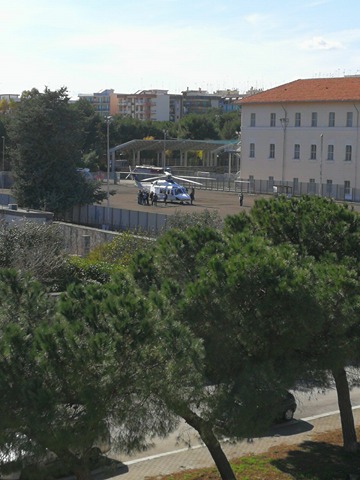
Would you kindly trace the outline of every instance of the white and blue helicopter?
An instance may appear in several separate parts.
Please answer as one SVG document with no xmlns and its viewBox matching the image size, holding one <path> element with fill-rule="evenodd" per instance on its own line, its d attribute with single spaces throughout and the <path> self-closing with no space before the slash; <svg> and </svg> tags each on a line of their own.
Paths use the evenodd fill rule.
<svg viewBox="0 0 360 480">
<path fill-rule="evenodd" d="M 190 179 L 194 178 L 199 179 L 214 180 L 207 177 L 179 177 L 172 175 L 170 171 L 165 169 L 165 170 L 158 167 L 151 167 L 138 166 L 131 170 L 129 176 L 132 176 L 138 189 L 142 191 L 146 191 L 153 196 L 156 194 L 158 201 L 165 201 L 170 203 L 191 204 L 191 196 L 185 187 L 176 182 L 178 180 L 195 186 L 202 186 L 204 185 L 201 183 Z M 148 178 L 149 172 L 154 169 L 157 168 L 159 172 L 158 176 Z M 142 179 L 141 176 L 147 177 Z"/>
</svg>

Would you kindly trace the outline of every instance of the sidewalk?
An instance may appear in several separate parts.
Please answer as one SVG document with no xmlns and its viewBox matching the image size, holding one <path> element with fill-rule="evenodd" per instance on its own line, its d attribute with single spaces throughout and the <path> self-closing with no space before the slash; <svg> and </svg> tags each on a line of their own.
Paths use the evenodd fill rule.
<svg viewBox="0 0 360 480">
<path fill-rule="evenodd" d="M 148 477 L 169 474 L 189 469 L 212 466 L 214 463 L 206 448 L 199 444 L 191 448 L 182 448 L 180 445 L 177 451 L 158 453 L 160 454 L 147 456 L 146 452 L 142 453 L 142 458 L 122 457 L 121 460 L 127 467 L 129 471 L 120 470 L 114 473 L 113 480 L 144 480 Z M 315 434 L 336 429 L 341 428 L 339 414 L 335 413 L 321 418 L 308 418 L 297 420 L 277 426 L 270 432 L 269 436 L 258 438 L 254 438 L 252 442 L 242 441 L 234 444 L 223 442 L 223 448 L 228 458 L 230 459 L 249 454 L 258 454 L 266 452 L 271 447 L 286 444 L 290 445 L 297 444 L 310 439 Z M 358 409 L 353 411 L 356 424 L 360 421 L 360 410 Z M 97 479 L 106 478 L 98 476 Z"/>
</svg>

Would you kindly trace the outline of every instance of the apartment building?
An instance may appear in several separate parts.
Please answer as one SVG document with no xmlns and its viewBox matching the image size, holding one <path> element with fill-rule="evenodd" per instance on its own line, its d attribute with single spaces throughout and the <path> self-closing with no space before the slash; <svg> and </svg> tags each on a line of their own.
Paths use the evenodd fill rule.
<svg viewBox="0 0 360 480">
<path fill-rule="evenodd" d="M 170 101 L 170 96 L 167 90 L 162 90 L 154 89 L 152 90 L 144 90 L 138 91 L 133 94 L 123 94 L 117 93 L 112 95 L 111 102 L 111 115 L 120 115 L 138 119 L 140 120 L 159 121 L 169 121 Z"/>
<path fill-rule="evenodd" d="M 183 115 L 183 99 L 182 95 L 178 94 L 170 94 L 169 116 L 169 120 L 173 122 L 175 122 L 181 119 Z"/>
<path fill-rule="evenodd" d="M 309 184 L 309 193 L 321 192 L 331 196 L 334 185 L 342 185 L 345 199 L 352 199 L 352 192 L 360 187 L 359 144 L 360 77 L 356 76 L 338 78 L 300 79 L 244 98 L 239 102 L 242 109 L 241 146 L 241 177 L 253 180 L 266 180 L 272 183 L 292 183 L 295 193 L 300 182 Z"/>
<path fill-rule="evenodd" d="M 114 89 L 106 89 L 101 91 L 90 94 L 78 94 L 79 99 L 84 99 L 88 101 L 95 109 L 99 114 L 105 117 L 111 115 L 110 107 L 111 99 L 114 95 Z"/>
<path fill-rule="evenodd" d="M 162 121 L 170 121 L 175 122 L 181 119 L 184 115 L 193 113 L 198 114 L 203 114 L 212 108 L 216 108 L 226 112 L 231 112 L 238 111 L 240 107 L 238 100 L 243 97 L 237 90 L 229 90 L 219 91 L 212 94 L 200 89 L 183 91 L 182 94 L 169 94 L 167 90 L 154 89 L 138 91 L 132 94 L 119 93 L 115 93 L 113 89 L 107 89 L 102 91 L 90 94 L 79 94 L 78 97 L 86 100 L 93 105 L 96 111 L 103 116 L 108 116 L 121 115 L 141 120 Z"/>
<path fill-rule="evenodd" d="M 183 115 L 194 113 L 195 114 L 203 114 L 207 112 L 210 108 L 220 108 L 221 95 L 211 94 L 199 88 L 198 90 L 187 90 L 182 92 L 183 100 L 182 98 L 183 106 Z"/>
<path fill-rule="evenodd" d="M 224 113 L 237 112 L 240 110 L 239 100 L 241 100 L 246 94 L 240 94 L 238 90 L 232 90 L 228 89 L 226 90 L 218 90 L 214 93 L 219 96 L 220 96 L 219 107 Z"/>
</svg>

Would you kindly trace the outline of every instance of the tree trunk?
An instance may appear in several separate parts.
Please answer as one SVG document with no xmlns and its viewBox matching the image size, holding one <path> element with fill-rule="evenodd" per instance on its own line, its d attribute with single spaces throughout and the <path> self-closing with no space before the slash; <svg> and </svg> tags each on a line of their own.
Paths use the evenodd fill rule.
<svg viewBox="0 0 360 480">
<path fill-rule="evenodd" d="M 358 448 L 357 439 L 352 408 L 350 397 L 350 392 L 346 372 L 344 368 L 341 368 L 336 370 L 332 370 L 332 374 L 334 378 L 337 391 L 339 409 L 342 428 L 343 444 L 345 450 L 351 452 L 356 452 Z"/>
<path fill-rule="evenodd" d="M 68 466 L 69 470 L 71 470 L 75 476 L 77 480 L 92 480 L 92 476 L 89 464 L 89 459 L 85 457 L 79 458 L 69 450 L 59 449 L 53 448 L 53 452 L 57 455 L 58 459 L 66 465 Z"/>
<path fill-rule="evenodd" d="M 222 480 L 236 480 L 236 477 L 226 456 L 222 449 L 220 444 L 213 432 L 211 426 L 199 416 L 190 410 L 185 413 L 183 412 L 182 416 L 186 422 L 198 432 L 202 440 L 208 449 L 210 454 L 214 461 Z"/>
<path fill-rule="evenodd" d="M 74 467 L 74 473 L 77 480 L 92 480 L 93 478 L 90 470 L 87 466 L 83 465 Z"/>
</svg>

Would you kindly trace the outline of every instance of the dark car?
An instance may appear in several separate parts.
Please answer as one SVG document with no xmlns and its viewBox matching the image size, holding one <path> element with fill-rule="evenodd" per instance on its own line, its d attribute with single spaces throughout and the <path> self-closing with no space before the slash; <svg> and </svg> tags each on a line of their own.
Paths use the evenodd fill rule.
<svg viewBox="0 0 360 480">
<path fill-rule="evenodd" d="M 281 411 L 279 416 L 279 420 L 283 420 L 288 421 L 292 420 L 294 416 L 294 414 L 297 408 L 297 404 L 294 395 L 290 392 L 287 391 L 283 396 L 281 402 Z"/>
</svg>

